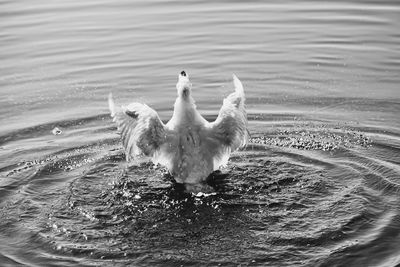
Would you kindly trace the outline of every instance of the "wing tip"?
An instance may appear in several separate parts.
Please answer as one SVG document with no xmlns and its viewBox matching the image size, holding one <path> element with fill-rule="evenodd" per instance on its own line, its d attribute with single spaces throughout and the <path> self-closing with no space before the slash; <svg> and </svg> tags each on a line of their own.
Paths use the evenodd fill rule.
<svg viewBox="0 0 400 267">
<path fill-rule="evenodd" d="M 111 91 L 108 96 L 108 99 L 109 109 L 112 117 L 114 117 L 115 113 L 115 105 Z"/>
<path fill-rule="evenodd" d="M 241 82 L 238 77 L 234 74 L 232 74 L 233 81 L 235 89 L 235 91 L 241 94 L 242 95 L 244 95 L 244 91 L 243 86 Z"/>
</svg>

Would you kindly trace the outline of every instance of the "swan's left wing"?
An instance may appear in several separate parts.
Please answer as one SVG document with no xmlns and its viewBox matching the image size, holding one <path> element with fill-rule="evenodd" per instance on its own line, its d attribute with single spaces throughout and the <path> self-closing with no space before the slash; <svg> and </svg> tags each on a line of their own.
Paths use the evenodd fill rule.
<svg viewBox="0 0 400 267">
<path fill-rule="evenodd" d="M 127 160 L 143 154 L 151 157 L 155 155 L 166 141 L 167 137 L 167 131 L 164 124 L 160 119 L 156 111 L 144 104 L 138 103 L 132 103 L 127 106 L 117 107 L 115 106 L 111 92 L 109 98 L 109 106 L 113 120 L 117 125 L 117 127 L 121 135 L 122 142 L 126 153 Z"/>
</svg>

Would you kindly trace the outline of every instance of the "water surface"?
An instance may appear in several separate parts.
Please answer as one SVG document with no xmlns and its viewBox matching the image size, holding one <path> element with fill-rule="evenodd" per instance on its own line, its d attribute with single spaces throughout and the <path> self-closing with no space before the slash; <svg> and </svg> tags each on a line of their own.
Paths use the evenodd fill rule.
<svg viewBox="0 0 400 267">
<path fill-rule="evenodd" d="M 229 1 L 207 3 L 203 1 L 59 1 L 4 1 L 0 2 L 0 224 L 0 263 L 5 266 L 145 266 L 214 265 L 285 266 L 395 266 L 400 264 L 400 119 L 400 95 L 398 87 L 400 80 L 400 4 L 396 1 L 283 1 L 274 3 Z M 249 129 L 252 137 L 246 149 L 233 154 L 227 167 L 213 175 L 216 194 L 205 197 L 186 194 L 172 182 L 163 169 L 145 162 L 138 165 L 127 164 L 116 129 L 108 114 L 106 97 L 112 91 L 118 103 L 145 102 L 157 110 L 164 121 L 169 119 L 176 94 L 175 85 L 178 73 L 184 69 L 190 74 L 198 109 L 210 120 L 215 119 L 223 98 L 232 91 L 231 74 L 235 73 L 243 82 L 247 98 Z M 62 134 L 55 135 L 51 132 L 57 126 Z"/>
</svg>

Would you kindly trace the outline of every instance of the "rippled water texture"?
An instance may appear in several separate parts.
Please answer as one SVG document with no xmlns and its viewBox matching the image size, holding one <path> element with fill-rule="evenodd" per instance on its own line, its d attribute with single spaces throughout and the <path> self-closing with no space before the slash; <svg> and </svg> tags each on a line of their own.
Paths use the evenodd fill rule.
<svg viewBox="0 0 400 267">
<path fill-rule="evenodd" d="M 400 92 L 400 4 L 396 1 L 283 1 L 272 3 L 265 1 L 220 2 L 126 1 L 4 1 L 0 5 L 0 264 L 6 266 L 217 266 L 400 266 Z M 245 87 L 251 140 L 246 149 L 233 154 L 227 167 L 212 174 L 211 184 L 215 189 L 215 194 L 186 194 L 162 168 L 145 161 L 137 164 L 127 164 L 116 129 L 108 114 L 106 99 L 110 91 L 122 105 L 134 100 L 144 102 L 157 110 L 164 121 L 171 117 L 177 74 L 184 69 L 190 74 L 197 106 L 207 119 L 214 120 L 224 97 L 232 90 L 230 78 L 233 72 L 241 79 Z"/>
</svg>

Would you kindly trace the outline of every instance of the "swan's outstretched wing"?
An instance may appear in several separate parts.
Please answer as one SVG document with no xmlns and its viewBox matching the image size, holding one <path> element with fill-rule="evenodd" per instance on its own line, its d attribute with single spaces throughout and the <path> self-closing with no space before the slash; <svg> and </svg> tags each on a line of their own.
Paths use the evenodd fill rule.
<svg viewBox="0 0 400 267">
<path fill-rule="evenodd" d="M 127 160 L 139 155 L 143 154 L 147 156 L 153 156 L 159 149 L 161 145 L 165 142 L 166 136 L 166 131 L 164 125 L 158 116 L 157 112 L 146 105 L 139 103 L 132 103 L 125 107 L 123 106 L 119 108 L 115 106 L 111 92 L 108 100 L 109 102 L 109 106 L 113 120 L 117 125 L 117 127 L 121 135 L 123 145 L 125 149 Z"/>
<path fill-rule="evenodd" d="M 214 170 L 226 164 L 229 157 L 229 153 L 239 148 L 244 147 L 247 143 L 249 136 L 247 128 L 247 116 L 244 104 L 245 104 L 245 96 L 242 84 L 238 78 L 233 74 L 233 81 L 235 89 L 235 92 L 231 93 L 228 97 L 224 99 L 223 104 L 220 110 L 217 118 L 214 122 L 210 123 L 211 131 L 209 141 L 213 145 Z"/>
</svg>

